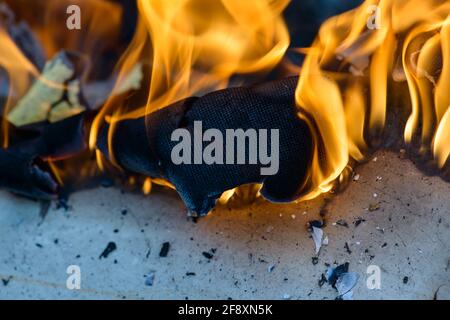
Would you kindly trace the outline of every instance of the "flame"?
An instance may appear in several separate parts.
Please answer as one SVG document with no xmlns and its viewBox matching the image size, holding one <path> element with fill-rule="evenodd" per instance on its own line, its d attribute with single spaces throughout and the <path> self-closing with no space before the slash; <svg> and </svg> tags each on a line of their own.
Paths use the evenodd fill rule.
<svg viewBox="0 0 450 320">
<path fill-rule="evenodd" d="M 308 122 L 314 137 L 314 151 L 311 166 L 304 186 L 302 200 L 311 199 L 324 192 L 328 192 L 349 172 L 348 167 L 352 161 L 363 161 L 375 147 L 380 146 L 385 135 L 389 113 L 398 114 L 405 112 L 409 114 L 404 130 L 404 142 L 414 147 L 418 144 L 418 154 L 424 156 L 431 154 L 439 168 L 443 168 L 450 154 L 450 2 L 446 0 L 367 0 L 358 8 L 330 19 L 323 24 L 313 45 L 307 51 L 296 92 L 296 100 L 301 118 Z M 402 103 L 396 103 L 395 95 L 401 95 L 404 88 L 411 99 L 401 99 Z M 400 88 L 395 83 L 404 86 Z"/>
<path fill-rule="evenodd" d="M 432 159 L 438 168 L 446 169 L 450 161 L 450 0 L 366 0 L 359 8 L 326 20 L 311 48 L 301 49 L 306 54 L 295 95 L 299 117 L 307 122 L 313 135 L 314 148 L 311 163 L 300 200 L 307 200 L 329 191 L 351 175 L 353 163 L 365 161 L 374 149 L 383 145 L 391 127 L 401 128 L 404 143 L 424 159 Z M 231 81 L 243 74 L 265 74 L 280 62 L 289 46 L 289 35 L 281 14 L 290 0 L 170 0 L 137 0 L 139 19 L 134 38 L 117 65 L 117 81 L 114 89 L 92 123 L 89 138 L 90 149 L 94 151 L 99 130 L 106 121 L 109 125 L 109 151 L 111 163 L 115 164 L 111 141 L 117 121 L 146 116 L 181 99 L 228 87 Z M 47 1 L 7 0 L 19 18 L 27 21 L 42 43 L 48 59 L 61 49 L 82 52 L 90 58 L 92 68 L 101 62 L 101 53 L 114 47 L 123 18 L 120 5 L 105 0 Z M 7 72 L 9 93 L 2 113 L 6 114 L 27 91 L 34 80 L 41 78 L 40 71 L 23 55 L 0 22 L 0 72 Z M 69 4 L 80 5 L 83 16 L 82 32 L 65 30 L 66 9 Z M 234 195 L 248 200 L 258 193 L 259 185 L 231 189 L 222 195 L 220 202 L 227 203 Z M 122 87 L 137 66 L 143 66 L 143 78 L 140 90 L 124 93 Z M 149 177 L 142 182 L 143 193 L 150 193 L 153 184 L 174 188 L 169 182 Z M 74 163 L 48 163 L 61 185 L 65 179 L 64 169 Z M 8 147 L 8 125 L 3 115 L 2 134 L 3 147 Z M 106 162 L 97 149 L 95 153 L 100 170 L 106 170 Z M 82 175 L 91 175 L 92 167 L 86 166 Z"/>
<path fill-rule="evenodd" d="M 237 0 L 210 1 L 206 0 L 137 0 L 140 17 L 135 36 L 120 64 L 120 74 L 123 78 L 135 65 L 142 61 L 150 67 L 150 72 L 146 97 L 129 110 L 116 111 L 124 105 L 123 101 L 110 99 L 96 119 L 91 133 L 90 146 L 94 147 L 98 129 L 105 120 L 106 115 L 114 113 L 112 122 L 127 118 L 134 118 L 145 115 L 187 97 L 204 93 L 226 87 L 232 75 L 243 73 L 252 73 L 268 71 L 280 61 L 289 45 L 289 36 L 281 14 L 288 2 L 287 0 L 259 0 L 250 2 Z"/>
<path fill-rule="evenodd" d="M 261 73 L 269 71 L 282 59 L 289 45 L 289 35 L 281 14 L 289 0 L 258 0 L 254 1 L 228 0 L 213 1 L 205 0 L 137 0 L 140 18 L 134 38 L 119 65 L 119 75 L 116 87 L 111 96 L 94 121 L 91 129 L 89 143 L 91 149 L 95 148 L 98 131 L 104 122 L 109 122 L 109 147 L 110 159 L 117 166 L 111 144 L 116 122 L 124 119 L 144 116 L 184 98 L 205 93 L 227 87 L 231 77 L 238 74 Z M 127 96 L 114 94 L 120 84 L 135 66 L 141 63 L 148 69 L 147 87 L 131 99 Z M 158 184 L 173 187 L 168 182 L 164 182 L 159 179 L 151 179 Z M 150 182 L 146 181 L 143 186 L 144 192 L 148 193 Z M 233 190 L 227 193 L 229 199 L 234 194 Z"/>
<path fill-rule="evenodd" d="M 61 85 L 52 82 L 43 76 L 38 66 L 33 64 L 25 54 L 16 44 L 9 34 L 9 23 L 18 24 L 25 21 L 37 38 L 39 43 L 43 48 L 45 56 L 49 59 L 62 50 L 78 52 L 85 56 L 90 65 L 86 66 L 86 76 L 94 78 L 100 77 L 103 68 L 95 68 L 101 61 L 103 53 L 109 50 L 117 50 L 115 43 L 119 34 L 119 28 L 122 21 L 122 10 L 120 5 L 104 0 L 63 0 L 59 1 L 39 0 L 34 1 L 20 0 L 6 1 L 8 6 L 15 16 L 7 16 L 3 22 L 0 18 L 0 74 L 2 73 L 7 76 L 8 92 L 6 101 L 2 107 L 2 115 L 1 131 L 2 147 L 7 148 L 10 143 L 10 125 L 7 119 L 7 115 L 17 103 L 29 90 L 34 82 L 38 80 L 51 87 L 61 87 Z M 83 155 L 74 160 L 54 161 L 46 158 L 47 165 L 53 176 L 62 187 L 66 180 L 73 180 L 93 176 L 97 170 L 89 160 L 89 155 Z M 80 7 L 81 13 L 81 30 L 67 30 L 66 25 L 66 20 L 68 16 L 66 10 L 69 5 L 76 5 Z M 107 23 L 104 22 L 107 16 Z M 80 79 L 83 83 L 85 79 Z"/>
<path fill-rule="evenodd" d="M 9 125 L 6 119 L 6 116 L 18 99 L 26 93 L 33 79 L 39 76 L 39 72 L 35 67 L 24 55 L 0 24 L 0 41 L 2 48 L 0 51 L 0 70 L 4 70 L 5 73 L 8 79 L 8 94 L 7 99 L 3 107 L 2 128 L 2 144 L 4 148 L 8 147 L 9 141 Z"/>
<path fill-rule="evenodd" d="M 47 57 L 52 57 L 63 48 L 67 50 L 79 52 L 89 56 L 93 67 L 103 59 L 101 55 L 105 50 L 115 48 L 119 34 L 119 28 L 123 18 L 122 13 L 121 5 L 105 0 L 35 0 L 31 1 L 27 0 L 7 0 L 6 2 L 16 15 L 18 20 L 24 20 L 28 23 L 44 49 Z M 66 23 L 68 18 L 67 7 L 75 5 L 80 8 L 81 20 L 81 30 L 67 30 Z"/>
</svg>

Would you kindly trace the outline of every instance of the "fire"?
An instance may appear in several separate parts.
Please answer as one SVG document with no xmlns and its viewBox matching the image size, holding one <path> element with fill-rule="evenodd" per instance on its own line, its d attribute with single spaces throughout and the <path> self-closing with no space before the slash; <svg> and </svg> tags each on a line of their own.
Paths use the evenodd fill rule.
<svg viewBox="0 0 450 320">
<path fill-rule="evenodd" d="M 8 121 L 8 114 L 27 93 L 36 81 L 41 81 L 50 87 L 62 87 L 62 85 L 53 82 L 42 74 L 43 65 L 36 64 L 37 61 L 32 61 L 16 44 L 9 33 L 8 22 L 17 23 L 26 22 L 42 47 L 44 58 L 49 59 L 62 50 L 80 53 L 87 63 L 83 80 L 83 83 L 87 78 L 96 79 L 102 76 L 103 69 L 97 67 L 102 61 L 102 52 L 116 50 L 115 43 L 118 39 L 120 26 L 122 22 L 122 10 L 120 5 L 104 0 L 63 0 L 59 1 L 39 0 L 34 1 L 22 0 L 15 0 L 6 2 L 7 6 L 1 2 L 0 23 L 0 76 L 3 71 L 7 79 L 8 97 L 2 108 L 2 118 L 1 131 L 2 147 L 7 148 L 10 143 L 10 133 L 11 127 Z M 75 177 L 79 178 L 92 176 L 95 171 L 91 164 L 88 156 L 83 155 L 78 161 L 56 162 L 50 159 L 46 161 L 54 177 L 60 185 L 64 185 L 64 180 Z M 82 30 L 69 31 L 66 27 L 66 8 L 70 5 L 78 5 L 82 13 Z M 106 16 L 108 23 L 104 23 Z M 26 52 L 31 55 L 35 52 Z M 7 14 L 2 18 L 2 13 Z"/>
<path fill-rule="evenodd" d="M 130 98 L 122 95 L 110 98 L 94 121 L 90 135 L 90 147 L 94 149 L 98 130 L 105 121 L 110 122 L 109 137 L 113 135 L 115 122 L 128 118 L 135 118 L 146 115 L 184 98 L 202 94 L 227 87 L 231 77 L 239 74 L 260 73 L 269 71 L 281 61 L 289 45 L 289 35 L 281 15 L 288 2 L 287 0 L 258 0 L 254 1 L 228 0 L 217 1 L 201 0 L 137 0 L 140 18 L 134 38 L 120 64 L 120 74 L 118 83 L 139 63 L 143 63 L 148 72 L 144 91 Z M 110 147 L 111 159 L 114 164 L 114 154 Z"/>
<path fill-rule="evenodd" d="M 121 22 L 123 18 L 121 6 L 112 2 L 105 0 L 35 0 L 31 1 L 27 0 L 7 0 L 6 2 L 18 18 L 25 20 L 39 39 L 44 48 L 47 57 L 52 57 L 63 48 L 67 50 L 81 52 L 89 57 L 93 67 L 102 60 L 101 53 L 107 48 L 113 48 L 117 39 Z M 66 29 L 67 9 L 70 5 L 77 5 L 80 9 L 81 15 L 81 30 L 70 30 Z"/>
<path fill-rule="evenodd" d="M 24 95 L 27 91 L 31 83 L 32 79 L 38 76 L 39 72 L 33 64 L 28 60 L 3 28 L 0 21 L 0 41 L 2 48 L 0 52 L 0 73 L 2 70 L 7 74 L 9 87 L 8 97 L 3 108 L 2 127 L 2 144 L 4 148 L 8 147 L 9 141 L 9 126 L 5 116 L 11 109 L 13 105 L 17 102 L 18 98 Z"/>
<path fill-rule="evenodd" d="M 332 18 L 324 23 L 312 47 L 307 50 L 307 55 L 301 71 L 296 96 L 300 117 L 307 121 L 314 135 L 314 153 L 302 199 L 310 199 L 333 188 L 337 181 L 343 180 L 348 172 L 347 168 L 352 162 L 365 160 L 372 150 L 383 145 L 383 141 L 389 133 L 386 129 L 390 115 L 409 114 L 404 129 L 404 142 L 421 156 L 434 159 L 440 169 L 444 167 L 450 154 L 450 2 L 446 0 L 367 0 L 357 9 Z M 394 126 L 402 126 L 400 119 L 394 119 Z M 395 98 L 402 95 L 401 99 Z"/>
<path fill-rule="evenodd" d="M 314 149 L 308 174 L 302 189 L 301 200 L 307 200 L 329 191 L 349 177 L 354 163 L 365 161 L 376 148 L 385 146 L 392 133 L 401 130 L 401 139 L 411 152 L 425 160 L 431 160 L 438 169 L 448 170 L 450 159 L 450 0 L 366 0 L 359 8 L 329 19 L 323 24 L 313 45 L 301 51 L 306 54 L 301 70 L 295 96 L 299 117 L 307 122 L 313 135 Z M 61 185 L 76 161 L 89 161 L 94 151 L 99 169 L 108 171 L 108 164 L 95 146 L 99 131 L 105 123 L 109 124 L 109 154 L 111 163 L 116 164 L 111 142 L 118 121 L 146 116 L 179 100 L 239 84 L 244 82 L 242 75 L 264 75 L 277 66 L 284 57 L 290 43 L 289 35 L 282 14 L 290 0 L 217 0 L 137 0 L 139 19 L 133 39 L 117 65 L 117 79 L 115 87 L 93 121 L 89 133 L 89 145 L 92 152 L 63 163 L 49 162 L 49 166 Z M 101 63 L 101 53 L 113 49 L 124 19 L 120 5 L 105 0 L 50 1 L 44 0 L 28 1 L 7 1 L 16 13 L 28 22 L 42 44 L 47 60 L 62 49 L 81 52 L 89 58 L 90 64 L 86 77 L 96 80 L 103 71 L 96 66 Z M 9 126 L 6 115 L 27 92 L 34 81 L 42 78 L 40 67 L 32 63 L 14 42 L 0 21 L 0 73 L 7 73 L 9 95 L 3 110 L 2 137 L 3 146 L 8 147 Z M 60 26 L 65 24 L 65 8 L 70 4 L 79 5 L 84 14 L 83 31 L 68 32 Z M 226 204 L 235 194 L 244 199 L 253 199 L 261 185 L 237 187 L 224 193 L 219 201 Z M 123 92 L 123 85 L 137 69 L 141 69 L 141 86 L 130 92 Z M 132 182 L 143 181 L 143 193 L 150 193 L 154 184 L 175 188 L 169 182 L 155 178 L 136 179 Z M 80 168 L 80 176 L 91 175 L 96 170 L 90 164 Z M 36 15 L 36 11 L 45 12 L 43 16 Z"/>
</svg>

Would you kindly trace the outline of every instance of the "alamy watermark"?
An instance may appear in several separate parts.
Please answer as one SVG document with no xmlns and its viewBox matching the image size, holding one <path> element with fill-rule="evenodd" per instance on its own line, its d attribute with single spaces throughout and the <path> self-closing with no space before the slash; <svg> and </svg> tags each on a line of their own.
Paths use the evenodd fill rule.
<svg viewBox="0 0 450 320">
<path fill-rule="evenodd" d="M 381 29 L 381 23 L 382 25 L 381 16 L 381 8 L 376 5 L 372 5 L 367 8 L 367 12 L 369 15 L 369 17 L 367 21 L 367 28 L 371 30 L 377 30 Z"/>
<path fill-rule="evenodd" d="M 178 142 L 173 148 L 171 154 L 171 159 L 173 163 L 177 165 L 186 164 L 205 164 L 209 165 L 218 164 L 249 164 L 265 166 L 260 168 L 261 175 L 269 176 L 277 174 L 279 169 L 279 129 L 270 129 L 270 138 L 268 129 L 225 129 L 225 138 L 221 130 L 210 128 L 203 132 L 202 121 L 194 121 L 193 138 L 190 131 L 184 128 L 179 128 L 173 131 L 171 137 L 171 141 Z M 270 153 L 269 150 L 269 138 L 270 140 Z M 207 145 L 203 147 L 206 141 Z"/>
<path fill-rule="evenodd" d="M 67 7 L 66 12 L 69 15 L 66 21 L 66 23 L 67 29 L 72 30 L 80 30 L 81 28 L 81 10 L 79 6 L 77 5 L 71 5 Z"/>
<path fill-rule="evenodd" d="M 369 275 L 366 281 L 366 285 L 369 290 L 373 290 L 375 289 L 380 290 L 381 288 L 381 270 L 379 266 L 375 265 L 369 265 L 367 268 L 366 273 L 369 274 Z"/>
<path fill-rule="evenodd" d="M 66 272 L 69 275 L 66 281 L 66 285 L 67 289 L 72 290 L 80 290 L 81 288 L 81 268 L 77 265 L 71 265 L 67 267 Z"/>
</svg>

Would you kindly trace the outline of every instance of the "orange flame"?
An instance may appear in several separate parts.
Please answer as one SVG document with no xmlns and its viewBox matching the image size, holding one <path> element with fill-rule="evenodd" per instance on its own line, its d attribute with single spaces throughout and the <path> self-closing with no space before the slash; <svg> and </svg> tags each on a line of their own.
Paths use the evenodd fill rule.
<svg viewBox="0 0 450 320">
<path fill-rule="evenodd" d="M 418 138 L 419 154 L 424 155 L 430 150 L 440 169 L 444 166 L 450 154 L 450 15 L 450 2 L 446 0 L 367 0 L 357 9 L 332 18 L 324 23 L 314 44 L 309 50 L 301 72 L 295 98 L 299 108 L 299 116 L 307 121 L 314 135 L 315 146 L 312 164 L 304 189 L 303 199 L 310 199 L 324 192 L 330 191 L 337 180 L 342 179 L 351 160 L 363 161 L 372 147 L 378 146 L 383 137 L 388 114 L 396 106 L 391 98 L 401 94 L 393 82 L 403 83 L 412 101 L 403 98 L 400 108 L 410 114 L 404 130 L 405 142 L 412 145 Z"/>
<path fill-rule="evenodd" d="M 8 78 L 8 96 L 3 108 L 2 133 L 2 144 L 4 148 L 8 147 L 9 141 L 9 125 L 6 119 L 6 116 L 18 99 L 26 93 L 33 79 L 39 77 L 39 72 L 35 67 L 24 55 L 0 24 L 0 41 L 1 45 L 0 56 L 0 68 L 5 71 Z"/>
<path fill-rule="evenodd" d="M 141 63 L 149 70 L 147 89 L 144 97 L 140 94 L 125 102 L 128 97 L 123 95 L 115 96 L 114 92 L 94 121 L 91 129 L 89 145 L 94 149 L 98 131 L 104 121 L 108 121 L 110 125 L 109 133 L 110 141 L 114 130 L 114 123 L 125 118 L 135 118 L 146 115 L 184 98 L 227 87 L 231 76 L 238 74 L 267 72 L 281 60 L 289 45 L 289 35 L 281 14 L 289 0 L 258 0 L 254 1 L 228 0 L 215 1 L 203 0 L 137 0 L 140 18 L 134 38 L 120 64 L 118 85 L 135 66 Z M 110 154 L 113 164 L 115 158 L 110 147 Z M 144 187 L 148 190 L 148 181 Z"/>
</svg>

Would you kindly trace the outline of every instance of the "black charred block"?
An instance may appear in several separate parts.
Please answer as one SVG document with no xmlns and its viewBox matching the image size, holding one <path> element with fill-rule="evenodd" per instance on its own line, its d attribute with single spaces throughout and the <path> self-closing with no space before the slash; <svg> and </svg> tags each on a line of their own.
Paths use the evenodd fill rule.
<svg viewBox="0 0 450 320">
<path fill-rule="evenodd" d="M 11 132 L 10 147 L 6 149 L 0 149 L 0 188 L 4 188 L 15 193 L 31 198 L 48 200 L 57 198 L 58 185 L 47 169 L 45 164 L 45 160 L 50 159 L 55 160 L 67 158 L 72 156 L 83 150 L 85 147 L 83 123 L 84 119 L 84 114 L 80 114 L 55 123 L 41 123 L 19 128 L 11 127 Z"/>
<path fill-rule="evenodd" d="M 138 119 L 121 121 L 116 126 L 112 140 L 112 146 L 115 159 L 124 169 L 149 176 L 164 178 L 171 182 L 175 187 L 190 211 L 200 215 L 207 214 L 214 206 L 223 191 L 248 183 L 263 183 L 261 194 L 272 202 L 288 202 L 298 198 L 310 162 L 312 145 L 311 135 L 308 126 L 298 117 L 295 101 L 295 90 L 298 78 L 293 77 L 250 87 L 231 88 L 213 92 L 199 98 L 193 97 L 178 102 L 168 107 Z M 193 136 L 196 121 L 201 121 L 203 132 L 209 129 L 218 129 L 225 138 L 227 129 L 259 130 L 266 129 L 268 133 L 273 129 L 279 129 L 279 164 L 277 173 L 273 175 L 263 175 L 260 169 L 266 167 L 259 162 L 255 164 L 225 164 L 174 164 L 171 157 L 172 150 L 180 142 L 171 140 L 172 133 L 179 128 L 184 128 Z M 99 134 L 98 147 L 107 156 L 107 129 L 106 125 Z M 272 140 L 268 138 L 268 149 L 270 154 Z M 211 142 L 203 142 L 203 149 Z"/>
</svg>

